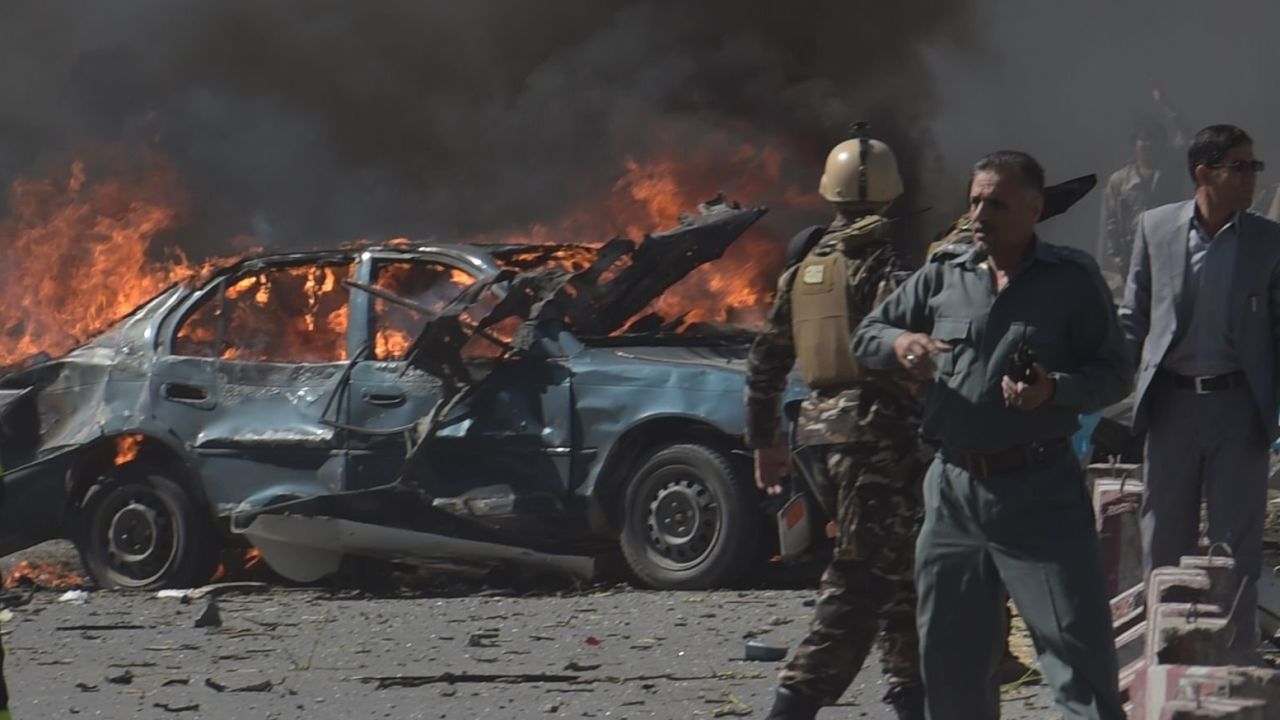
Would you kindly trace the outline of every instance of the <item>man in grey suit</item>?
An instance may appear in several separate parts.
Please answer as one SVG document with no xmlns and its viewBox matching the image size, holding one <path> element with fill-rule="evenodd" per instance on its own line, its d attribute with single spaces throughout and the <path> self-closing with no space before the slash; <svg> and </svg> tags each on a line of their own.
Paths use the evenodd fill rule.
<svg viewBox="0 0 1280 720">
<path fill-rule="evenodd" d="M 1141 511 L 1145 570 L 1178 563 L 1180 556 L 1196 552 L 1202 495 L 1208 505 L 1208 541 L 1231 547 L 1240 581 L 1245 585 L 1236 612 L 1244 632 L 1238 633 L 1233 647 L 1249 658 L 1256 649 L 1257 580 L 1262 564 L 1262 538 L 1268 469 L 1268 444 L 1277 435 L 1277 360 L 1280 356 L 1280 225 L 1248 212 L 1263 163 L 1255 160 L 1252 140 L 1242 129 L 1229 125 L 1214 125 L 1199 131 L 1188 148 L 1188 164 L 1196 188 L 1194 200 L 1162 206 L 1144 213 L 1138 223 L 1120 321 L 1137 373 L 1134 431 L 1146 433 L 1146 488 Z"/>
</svg>

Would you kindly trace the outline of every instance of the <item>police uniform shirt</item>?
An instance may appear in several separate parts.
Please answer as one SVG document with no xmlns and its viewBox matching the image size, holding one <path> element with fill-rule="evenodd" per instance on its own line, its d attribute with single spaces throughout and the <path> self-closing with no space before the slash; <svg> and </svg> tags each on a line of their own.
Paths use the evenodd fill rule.
<svg viewBox="0 0 1280 720">
<path fill-rule="evenodd" d="M 1067 438 L 1078 429 L 1077 414 L 1096 410 L 1121 400 L 1129 391 L 1133 374 L 1126 359 L 1115 308 L 1095 261 L 1084 252 L 1035 241 L 1028 259 L 998 294 L 983 249 L 975 247 L 937 254 L 861 323 L 851 343 L 856 356 L 869 367 L 886 368 L 897 364 L 892 344 L 904 332 L 922 332 L 953 346 L 933 359 L 937 368 L 926 406 L 923 431 L 926 437 L 958 452 L 992 453 L 1033 442 Z M 1056 382 L 1055 394 L 1044 404 L 1031 412 L 1005 407 L 1001 383 L 1013 351 L 1025 340 Z"/>
</svg>

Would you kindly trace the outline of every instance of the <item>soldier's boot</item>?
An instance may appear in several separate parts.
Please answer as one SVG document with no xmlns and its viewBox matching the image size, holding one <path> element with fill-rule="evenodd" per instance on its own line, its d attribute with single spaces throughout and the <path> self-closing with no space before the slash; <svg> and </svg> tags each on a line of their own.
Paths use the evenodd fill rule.
<svg viewBox="0 0 1280 720">
<path fill-rule="evenodd" d="M 886 695 L 885 702 L 893 709 L 898 720 L 925 720 L 926 716 L 925 709 L 925 698 L 923 688 L 918 686 L 896 689 Z"/>
<path fill-rule="evenodd" d="M 776 692 L 773 706 L 765 720 L 814 720 L 821 705 L 814 700 L 784 686 L 780 686 Z"/>
</svg>

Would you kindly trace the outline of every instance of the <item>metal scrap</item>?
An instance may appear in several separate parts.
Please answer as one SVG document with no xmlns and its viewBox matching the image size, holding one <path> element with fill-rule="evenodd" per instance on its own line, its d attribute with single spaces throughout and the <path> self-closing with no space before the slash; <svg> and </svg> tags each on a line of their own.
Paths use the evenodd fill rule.
<svg viewBox="0 0 1280 720">
<path fill-rule="evenodd" d="M 472 285 L 426 325 L 411 346 L 408 362 L 440 379 L 456 394 L 473 381 L 460 353 L 472 336 L 513 318 L 524 323 L 508 347 L 515 351 L 527 350 L 535 336 L 528 324 L 555 320 L 581 336 L 607 336 L 623 328 L 629 320 L 693 270 L 722 256 L 729 246 L 767 211 L 763 208 L 743 209 L 719 197 L 700 206 L 698 215 L 683 214 L 679 227 L 648 236 L 639 244 L 624 238 L 615 238 L 600 248 L 590 266 L 576 272 L 556 267 L 545 267 L 518 273 L 507 269 L 488 281 Z M 463 318 L 489 293 L 500 288 L 503 294 L 493 308 L 469 327 Z"/>
</svg>

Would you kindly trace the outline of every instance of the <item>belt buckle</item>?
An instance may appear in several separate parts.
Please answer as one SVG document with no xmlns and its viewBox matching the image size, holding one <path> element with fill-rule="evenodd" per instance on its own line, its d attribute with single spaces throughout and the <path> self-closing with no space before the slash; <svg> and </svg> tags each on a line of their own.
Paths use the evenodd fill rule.
<svg viewBox="0 0 1280 720">
<path fill-rule="evenodd" d="M 1207 379 L 1213 379 L 1209 376 L 1196 376 L 1193 378 L 1194 390 L 1197 395 L 1205 395 L 1210 393 L 1211 391 L 1203 388 L 1203 381 Z"/>
</svg>

